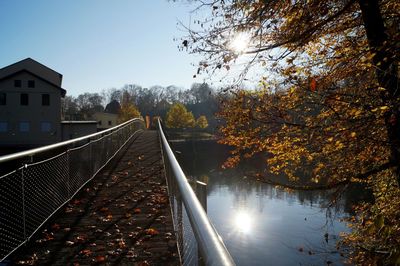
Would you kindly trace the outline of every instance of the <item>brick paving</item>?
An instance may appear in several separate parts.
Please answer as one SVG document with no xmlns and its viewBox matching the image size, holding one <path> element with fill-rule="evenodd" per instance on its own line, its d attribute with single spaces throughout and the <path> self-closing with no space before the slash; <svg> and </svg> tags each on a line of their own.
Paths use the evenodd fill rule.
<svg viewBox="0 0 400 266">
<path fill-rule="evenodd" d="M 157 131 L 144 131 L 129 143 L 125 151 L 106 166 L 78 195 L 54 216 L 47 224 L 27 245 L 11 256 L 9 264 L 54 265 L 135 265 L 139 266 L 152 265 L 179 265 L 175 238 L 172 224 L 170 207 L 168 199 L 158 135 Z"/>
</svg>

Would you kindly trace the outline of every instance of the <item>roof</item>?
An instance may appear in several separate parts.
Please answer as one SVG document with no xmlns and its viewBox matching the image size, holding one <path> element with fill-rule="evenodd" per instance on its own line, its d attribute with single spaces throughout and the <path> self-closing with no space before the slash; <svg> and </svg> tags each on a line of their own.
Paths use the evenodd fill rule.
<svg viewBox="0 0 400 266">
<path fill-rule="evenodd" d="M 26 72 L 48 83 L 61 90 L 62 97 L 64 97 L 66 93 L 65 89 L 61 88 L 62 78 L 62 74 L 61 74 L 42 64 L 36 61 L 31 58 L 27 58 L 17 62 L 13 64 L 7 66 L 0 69 L 0 80 L 2 80 L 13 76 L 19 73 Z"/>
</svg>

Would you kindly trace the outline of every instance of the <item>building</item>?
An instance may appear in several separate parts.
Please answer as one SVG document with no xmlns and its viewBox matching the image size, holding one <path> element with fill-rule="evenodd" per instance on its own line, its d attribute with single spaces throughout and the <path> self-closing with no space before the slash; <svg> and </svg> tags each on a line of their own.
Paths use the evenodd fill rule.
<svg viewBox="0 0 400 266">
<path fill-rule="evenodd" d="M 94 133 L 97 132 L 97 121 L 61 121 L 62 137 L 63 140 L 67 140 L 72 139 L 83 136 L 89 135 Z"/>
<path fill-rule="evenodd" d="M 118 116 L 117 114 L 102 112 L 97 112 L 93 115 L 94 119 L 97 121 L 97 128 L 99 131 L 102 130 L 110 128 L 116 126 L 118 123 Z"/>
<path fill-rule="evenodd" d="M 61 98 L 65 96 L 66 90 L 62 88 L 62 75 L 42 64 L 30 58 L 27 58 L 0 69 L 0 146 L 25 147 L 36 147 L 63 141 L 63 133 L 62 124 L 69 128 L 63 131 L 70 139 L 71 134 L 75 137 L 81 136 L 88 133 L 87 124 L 80 130 L 74 125 L 73 133 L 66 133 L 70 131 L 70 123 L 61 123 Z M 87 121 L 89 124 L 94 122 Z"/>
</svg>

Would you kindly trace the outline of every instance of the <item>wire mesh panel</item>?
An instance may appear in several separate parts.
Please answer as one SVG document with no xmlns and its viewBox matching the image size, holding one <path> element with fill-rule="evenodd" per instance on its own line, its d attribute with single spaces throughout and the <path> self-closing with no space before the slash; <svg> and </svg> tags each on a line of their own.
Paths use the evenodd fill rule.
<svg viewBox="0 0 400 266">
<path fill-rule="evenodd" d="M 67 150 L 58 155 L 39 162 L 27 164 L 17 170 L 0 177 L 0 262 L 25 242 L 61 207 L 66 203 L 90 180 L 111 160 L 122 147 L 135 133 L 144 128 L 143 120 L 135 119 L 107 131 L 104 133 L 100 133 L 54 145 L 50 149 L 40 148 L 39 154 L 56 148 L 81 145 Z M 24 158 L 14 155 L 10 156 L 17 159 Z M 0 162 L 9 161 L 4 159 L 0 157 Z M 27 154 L 32 157 L 32 154 Z"/>
<path fill-rule="evenodd" d="M 38 163 L 26 165 L 22 170 L 24 180 L 25 206 L 26 234 L 30 235 L 55 211 L 69 198 L 68 193 L 68 160 L 66 153 L 62 154 L 47 160 Z"/>
<path fill-rule="evenodd" d="M 69 180 L 68 184 L 69 190 L 69 194 L 70 196 L 80 188 L 84 184 L 85 184 L 92 174 L 91 163 L 90 150 L 91 148 L 89 144 L 78 148 L 72 149 L 67 152 L 69 169 L 68 167 L 69 175 Z"/>
<path fill-rule="evenodd" d="M 197 242 L 188 217 L 185 206 L 182 201 L 181 195 L 176 182 L 173 176 L 173 173 L 170 166 L 169 160 L 164 157 L 165 163 L 165 168 L 167 179 L 168 188 L 170 199 L 174 228 L 177 240 L 177 243 L 182 265 L 199 265 L 199 258 Z"/>
<path fill-rule="evenodd" d="M 23 210 L 23 190 L 22 169 L 20 169 L 0 177 L 0 189 L 1 187 L 0 199 L 0 258 L 4 258 L 8 253 L 16 248 L 25 240 L 24 235 L 24 226 L 23 219 L 24 215 Z"/>
</svg>

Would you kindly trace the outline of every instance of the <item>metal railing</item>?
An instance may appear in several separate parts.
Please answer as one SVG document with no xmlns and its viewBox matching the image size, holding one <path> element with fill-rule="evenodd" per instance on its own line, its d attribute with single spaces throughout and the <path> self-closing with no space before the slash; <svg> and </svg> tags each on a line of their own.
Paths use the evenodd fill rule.
<svg viewBox="0 0 400 266">
<path fill-rule="evenodd" d="M 144 129 L 144 123 L 142 119 L 136 118 L 110 129 L 86 136 L 26 151 L 0 157 L 0 168 L 7 162 L 13 161 L 22 166 L 0 177 L 0 262 L 6 258 L 32 237 L 52 215 L 72 199 L 74 195 L 102 169 L 124 146 L 136 133 Z M 51 158 L 43 159 L 45 155 L 53 154 Z M 40 160 L 34 163 L 33 158 Z"/>
<path fill-rule="evenodd" d="M 158 125 L 165 169 L 174 225 L 174 229 L 176 233 L 179 254 L 183 265 L 235 265 L 234 261 L 214 227 L 211 223 L 206 213 L 176 159 L 174 154 L 169 145 L 162 128 L 161 122 L 158 120 Z"/>
</svg>

